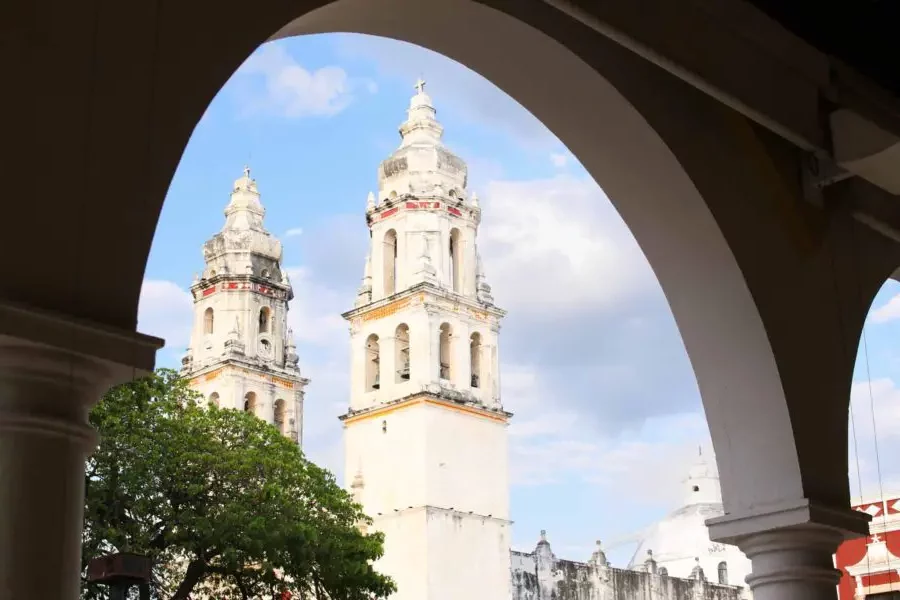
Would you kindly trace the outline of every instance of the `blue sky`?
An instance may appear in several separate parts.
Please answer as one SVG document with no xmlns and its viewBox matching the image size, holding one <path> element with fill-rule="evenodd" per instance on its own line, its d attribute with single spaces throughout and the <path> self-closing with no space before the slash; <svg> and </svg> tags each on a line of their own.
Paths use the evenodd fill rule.
<svg viewBox="0 0 900 600">
<path fill-rule="evenodd" d="M 625 541 L 679 504 L 681 480 L 701 444 L 708 449 L 708 434 L 693 373 L 664 296 L 637 245 L 599 187 L 554 136 L 516 102 L 472 71 L 423 48 L 379 38 L 335 34 L 294 38 L 264 45 L 244 64 L 219 93 L 196 128 L 170 188 L 147 269 L 140 314 L 140 330 L 168 339 L 158 364 L 175 367 L 188 341 L 192 312 L 187 288 L 202 265 L 201 244 L 221 227 L 231 184 L 248 162 L 262 194 L 268 229 L 284 242 L 284 265 L 291 272 L 295 295 L 290 311 L 304 374 L 312 379 L 307 398 L 305 449 L 311 459 L 341 474 L 341 430 L 336 417 L 347 407 L 349 333 L 339 314 L 352 306 L 367 247 L 364 209 L 367 192 L 376 188 L 376 167 L 396 146 L 414 81 L 423 75 L 445 129 L 445 142 L 469 163 L 470 187 L 478 193 L 484 211 L 479 244 L 498 305 L 509 310 L 501 336 L 502 392 L 505 407 L 516 414 L 510 428 L 513 546 L 529 550 L 545 528 L 557 556 L 586 561 L 596 539 L 622 542 L 608 552 L 613 563 L 624 566 L 635 544 Z M 879 491 L 871 414 L 874 407 L 885 490 L 900 490 L 900 471 L 892 458 L 900 448 L 900 353 L 894 341 L 900 334 L 900 285 L 888 283 L 877 297 L 867 330 L 868 360 L 858 363 L 853 401 L 860 470 L 857 479 L 855 455 L 851 459 L 852 493 Z"/>
</svg>

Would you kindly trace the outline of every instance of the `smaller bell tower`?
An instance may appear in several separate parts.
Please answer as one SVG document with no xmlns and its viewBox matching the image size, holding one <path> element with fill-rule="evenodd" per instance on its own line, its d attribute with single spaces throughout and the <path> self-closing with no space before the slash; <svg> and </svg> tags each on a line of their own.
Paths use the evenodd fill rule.
<svg viewBox="0 0 900 600">
<path fill-rule="evenodd" d="M 225 209 L 226 225 L 203 245 L 205 268 L 190 287 L 194 303 L 194 317 L 190 345 L 182 361 L 182 374 L 190 380 L 190 386 L 202 393 L 208 403 L 221 407 L 248 411 L 279 428 L 286 437 L 302 444 L 304 390 L 309 381 L 301 376 L 293 333 L 287 325 L 288 305 L 294 294 L 287 273 L 281 269 L 282 244 L 263 227 L 265 212 L 256 183 L 245 166 L 243 175 L 234 182 L 230 201 Z"/>
</svg>

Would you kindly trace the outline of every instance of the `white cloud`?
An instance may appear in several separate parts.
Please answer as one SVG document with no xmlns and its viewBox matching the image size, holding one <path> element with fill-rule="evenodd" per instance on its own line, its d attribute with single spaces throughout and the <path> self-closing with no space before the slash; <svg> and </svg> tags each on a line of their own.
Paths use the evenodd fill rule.
<svg viewBox="0 0 900 600">
<path fill-rule="evenodd" d="M 235 74 L 238 79 L 252 78 L 257 85 L 250 85 L 248 81 L 236 88 L 244 115 L 267 113 L 290 118 L 336 115 L 352 103 L 359 88 L 374 94 L 377 90 L 377 85 L 370 81 L 350 78 L 343 68 L 336 66 L 327 66 L 312 71 L 305 68 L 290 55 L 282 42 L 271 42 L 264 45 L 248 58 Z"/>
<path fill-rule="evenodd" d="M 143 333 L 163 338 L 166 342 L 165 348 L 178 352 L 188 346 L 193 317 L 193 301 L 190 293 L 171 281 L 159 280 L 145 280 L 141 289 L 138 314 L 138 330 Z"/>
<path fill-rule="evenodd" d="M 568 163 L 569 159 L 569 155 L 562 153 L 550 153 L 550 159 L 553 165 L 558 168 L 564 168 Z"/>
<path fill-rule="evenodd" d="M 352 306 L 352 298 L 348 299 L 345 295 L 318 279 L 308 267 L 285 267 L 295 293 L 295 297 L 290 306 L 289 323 L 297 340 L 319 347 L 334 347 L 346 344 L 348 339 L 347 324 L 341 316 L 341 307 Z"/>
<path fill-rule="evenodd" d="M 286 238 L 294 237 L 302 235 L 304 230 L 301 227 L 289 228 L 284 234 L 283 237 Z"/>
<path fill-rule="evenodd" d="M 850 467 L 849 480 L 851 495 L 856 499 L 860 494 L 860 485 L 863 497 L 870 498 L 879 495 L 882 489 L 889 496 L 900 495 L 900 474 L 895 456 L 900 455 L 900 389 L 891 378 L 879 378 L 871 381 L 855 381 L 851 388 L 851 401 L 852 417 L 848 425 L 850 449 L 849 458 Z"/>
<path fill-rule="evenodd" d="M 500 304 L 513 311 L 546 311 L 580 309 L 602 310 L 651 289 L 659 289 L 655 278 L 637 244 L 600 188 L 589 178 L 559 177 L 537 181 L 490 182 L 483 203 L 483 219 L 479 243 L 487 275 Z"/>
<path fill-rule="evenodd" d="M 897 294 L 888 301 L 888 303 L 878 308 L 871 311 L 869 318 L 873 323 L 883 323 L 895 320 L 900 318 L 900 294 Z"/>
</svg>

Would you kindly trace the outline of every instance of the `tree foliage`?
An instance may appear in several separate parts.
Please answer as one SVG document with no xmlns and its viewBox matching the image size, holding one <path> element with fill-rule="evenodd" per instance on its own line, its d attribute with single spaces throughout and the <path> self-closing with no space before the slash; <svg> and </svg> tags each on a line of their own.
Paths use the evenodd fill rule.
<svg viewBox="0 0 900 600">
<path fill-rule="evenodd" d="M 371 522 L 328 472 L 306 460 L 297 445 L 281 435 L 277 429 L 248 413 L 201 406 L 196 395 L 173 370 L 159 370 L 154 375 L 113 388 L 91 412 L 90 419 L 101 435 L 100 448 L 87 460 L 83 567 L 92 558 L 111 552 L 131 552 L 148 555 L 154 560 L 153 598 L 187 600 L 191 594 L 214 598 L 278 598 L 287 590 L 294 599 L 368 600 L 387 596 L 395 589 L 390 579 L 374 571 L 370 564 L 383 553 L 383 535 L 362 533 L 357 525 Z M 85 599 L 104 598 L 105 588 L 84 582 Z"/>
</svg>

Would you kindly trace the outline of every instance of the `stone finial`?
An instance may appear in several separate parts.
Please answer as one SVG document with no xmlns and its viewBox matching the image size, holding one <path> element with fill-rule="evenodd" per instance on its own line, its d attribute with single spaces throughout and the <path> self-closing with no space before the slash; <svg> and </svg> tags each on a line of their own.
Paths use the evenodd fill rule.
<svg viewBox="0 0 900 600">
<path fill-rule="evenodd" d="M 608 561 L 606 555 L 602 547 L 602 543 L 600 540 L 596 540 L 596 549 L 593 553 L 590 559 L 590 563 L 596 566 L 608 566 Z"/>
<path fill-rule="evenodd" d="M 417 94 L 423 94 L 424 92 L 424 88 L 426 84 L 422 77 L 419 77 L 416 82 L 414 86 L 414 87 L 417 91 Z"/>
<path fill-rule="evenodd" d="M 366 210 L 371 211 L 375 209 L 376 205 L 375 197 L 374 193 L 370 191 L 368 194 L 366 204 Z"/>
<path fill-rule="evenodd" d="M 356 306 L 361 306 L 371 302 L 372 296 L 371 262 L 371 256 L 367 256 L 365 262 L 363 279 L 357 293 Z"/>
<path fill-rule="evenodd" d="M 653 552 L 650 548 L 647 551 L 647 558 L 644 563 L 647 572 L 654 574 L 657 572 L 657 561 L 653 557 Z"/>
<path fill-rule="evenodd" d="M 493 305 L 494 301 L 491 291 L 491 286 L 487 283 L 482 260 L 480 254 L 476 250 L 476 298 L 481 302 L 488 305 Z"/>
<path fill-rule="evenodd" d="M 691 572 L 691 578 L 700 581 L 704 581 L 706 578 L 703 570 L 700 564 L 699 557 L 695 557 L 695 566 Z"/>
<path fill-rule="evenodd" d="M 470 197 L 470 202 L 473 207 L 479 207 L 479 202 L 478 198 L 477 193 L 473 191 Z"/>
<path fill-rule="evenodd" d="M 351 484 L 351 488 L 355 490 L 364 488 L 364 482 L 362 473 L 360 469 L 358 469 L 355 475 Z"/>
<path fill-rule="evenodd" d="M 546 541 L 546 530 L 541 530 L 540 533 L 540 537 L 541 541 Z"/>
<path fill-rule="evenodd" d="M 419 258 L 419 268 L 416 275 L 421 277 L 422 281 L 429 281 L 434 282 L 437 272 L 431 261 L 430 250 L 427 237 L 423 235 L 421 241 L 422 252 Z"/>
</svg>

